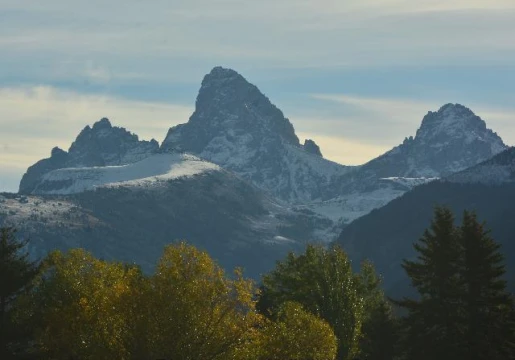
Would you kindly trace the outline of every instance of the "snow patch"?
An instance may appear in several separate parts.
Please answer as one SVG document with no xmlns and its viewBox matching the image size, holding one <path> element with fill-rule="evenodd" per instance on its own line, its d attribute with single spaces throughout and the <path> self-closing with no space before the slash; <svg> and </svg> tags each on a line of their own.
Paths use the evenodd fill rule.
<svg viewBox="0 0 515 360">
<path fill-rule="evenodd" d="M 72 194 L 92 190 L 98 187 L 129 186 L 146 186 L 159 182 L 197 175 L 209 171 L 219 171 L 220 167 L 216 165 L 202 160 L 192 155 L 184 154 L 156 154 L 130 165 L 82 168 L 69 168 L 54 170 L 44 175 L 42 181 L 35 189 L 34 194 Z"/>
<path fill-rule="evenodd" d="M 410 188 L 428 183 L 439 179 L 439 177 L 387 177 L 385 178 L 380 178 L 380 180 L 392 181 L 392 182 L 400 184 L 406 186 Z"/>
</svg>

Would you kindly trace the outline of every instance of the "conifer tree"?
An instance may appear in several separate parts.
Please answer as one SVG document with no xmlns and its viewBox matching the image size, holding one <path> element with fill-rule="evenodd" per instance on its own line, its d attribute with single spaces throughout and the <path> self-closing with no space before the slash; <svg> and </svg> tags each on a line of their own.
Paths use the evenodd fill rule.
<svg viewBox="0 0 515 360">
<path fill-rule="evenodd" d="M 404 299 L 395 303 L 407 309 L 409 314 L 406 319 L 407 331 L 407 340 L 405 346 L 408 359 L 428 360 L 459 359 L 462 351 L 463 329 L 461 325 L 460 312 L 455 310 L 459 299 L 460 286 L 459 271 L 460 250 L 454 223 L 454 218 L 450 210 L 443 208 L 436 208 L 430 228 L 426 230 L 423 236 L 414 246 L 419 255 L 416 261 L 404 261 L 403 266 L 411 280 L 412 285 L 420 295 L 419 299 Z"/>
<path fill-rule="evenodd" d="M 505 273 L 504 259 L 500 251 L 500 245 L 493 240 L 483 224 L 479 223 L 475 214 L 465 210 L 459 236 L 463 256 L 461 264 L 461 271 L 464 292 L 463 297 L 466 325 L 466 346 L 468 352 L 465 358 L 470 360 L 489 359 L 495 360 L 515 358 L 515 341 L 514 304 L 510 293 L 506 289 L 507 285 L 503 277 Z"/>
<path fill-rule="evenodd" d="M 360 342 L 360 347 L 361 351 L 359 359 L 368 360 L 391 360 L 395 359 L 398 351 L 399 331 L 398 321 L 393 317 L 391 306 L 384 298 L 369 314 L 363 325 L 363 337 Z"/>
<path fill-rule="evenodd" d="M 20 328 L 16 327 L 11 316 L 12 304 L 16 297 L 31 281 L 37 273 L 37 268 L 36 264 L 28 260 L 28 254 L 22 251 L 27 242 L 17 240 L 16 235 L 16 230 L 11 227 L 2 227 L 0 230 L 0 359 L 9 359 L 16 350 L 16 345 L 22 339 L 22 334 Z"/>
</svg>

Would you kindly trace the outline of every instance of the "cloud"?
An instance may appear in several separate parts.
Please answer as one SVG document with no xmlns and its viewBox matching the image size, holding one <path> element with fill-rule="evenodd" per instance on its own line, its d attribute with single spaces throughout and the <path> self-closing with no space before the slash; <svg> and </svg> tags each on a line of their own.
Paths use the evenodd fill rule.
<svg viewBox="0 0 515 360">
<path fill-rule="evenodd" d="M 59 146 L 64 149 L 68 148 L 82 128 L 97 121 L 103 117 L 108 117 L 114 125 L 124 127 L 145 139 L 155 138 L 160 142 L 165 135 L 168 128 L 179 123 L 186 122 L 193 110 L 190 106 L 127 100 L 110 96 L 81 94 L 45 86 L 23 88 L 0 88 L 0 106 L 2 113 L 0 120 L 0 147 L 2 154 L 0 161 L 0 176 L 3 180 L 3 187 L 13 190 L 13 181 L 17 182 L 28 166 L 41 159 L 49 156 L 52 147 Z"/>
<path fill-rule="evenodd" d="M 45 156 L 55 144 L 66 148 L 83 126 L 105 116 L 146 138 L 163 136 L 170 125 L 186 121 L 193 106 L 164 104 L 161 100 L 173 97 L 190 105 L 200 79 L 212 67 L 219 64 L 237 69 L 244 74 L 262 74 L 254 80 L 268 79 L 273 98 L 291 119 L 299 132 L 318 141 L 324 153 L 345 163 L 360 162 L 399 143 L 405 136 L 414 135 L 423 115 L 449 101 L 460 101 L 474 110 L 509 143 L 515 144 L 511 123 L 515 111 L 509 101 L 503 100 L 512 89 L 515 54 L 515 2 L 511 0 L 421 0 L 417 1 L 399 0 L 264 0 L 260 1 L 234 0 L 158 0 L 64 1 L 1 0 L 0 5 L 0 85 L 0 105 L 2 109 L 0 144 L 2 151 L 1 165 L 18 166 L 16 171 Z M 423 94 L 435 68 L 444 69 L 445 76 L 430 84 L 437 96 L 428 97 Z M 295 80 L 307 74 L 316 74 L 307 80 L 309 89 L 295 87 Z M 311 90 L 315 78 L 323 72 L 330 74 L 323 85 Z M 401 80 L 396 79 L 395 69 L 406 69 Z M 285 93 L 292 93 L 292 104 L 284 104 Z M 347 155 L 339 147 L 358 149 Z M 343 72 L 352 84 L 337 79 Z M 476 91 L 474 101 L 462 94 Z M 459 74 L 454 69 L 472 69 Z M 314 97 L 305 98 L 311 92 L 319 92 Z M 77 92 L 58 90 L 73 87 Z"/>
<path fill-rule="evenodd" d="M 83 127 L 107 116 L 114 125 L 124 127 L 145 139 L 155 138 L 161 142 L 170 126 L 186 122 L 193 110 L 193 106 L 127 99 L 106 95 L 84 94 L 47 86 L 0 88 L 0 107 L 4 113 L 0 121 L 0 147 L 2 154 L 0 161 L 0 176 L 2 180 L 0 190 L 16 190 L 20 177 L 31 164 L 48 156 L 52 147 L 57 146 L 67 149 Z M 326 158 L 347 165 L 362 164 L 399 144 L 405 136 L 414 135 L 424 115 L 430 110 L 436 111 L 444 102 L 391 98 L 377 98 L 343 94 L 314 94 L 310 97 L 313 102 L 308 104 L 311 112 L 303 112 L 303 108 L 291 109 L 289 116 L 301 139 L 311 138 L 317 142 Z M 486 120 L 488 125 L 500 134 L 508 144 L 515 144 L 515 130 L 512 125 L 515 118 L 515 109 L 499 108 L 477 104 L 466 104 Z"/>
<path fill-rule="evenodd" d="M 308 129 L 311 125 L 319 130 L 311 129 L 323 135 L 331 134 L 341 134 L 351 139 L 358 140 L 362 143 L 393 147 L 399 144 L 403 137 L 415 135 L 424 115 L 429 111 L 436 111 L 448 101 L 438 100 L 426 100 L 390 98 L 375 98 L 343 94 L 312 94 L 312 98 L 320 101 L 332 103 L 338 105 L 329 119 L 322 118 L 318 121 L 312 118 L 300 119 L 301 128 Z M 477 102 L 460 102 L 485 120 L 488 127 L 494 130 L 503 138 L 506 143 L 511 145 L 515 144 L 515 130 L 512 125 L 515 118 L 515 108 L 501 107 L 497 108 Z"/>
<path fill-rule="evenodd" d="M 76 71 L 67 70 L 70 79 L 82 74 L 88 63 L 95 64 L 88 74 L 104 80 L 134 74 L 171 79 L 182 79 L 188 74 L 197 78 L 199 74 L 195 66 L 203 66 L 202 72 L 208 70 L 206 64 L 214 65 L 222 63 L 239 68 L 303 67 L 380 67 L 408 65 L 460 64 L 512 64 L 515 57 L 515 43 L 511 40 L 515 29 L 515 6 L 512 1 L 445 1 L 423 0 L 417 1 L 393 0 L 345 1 L 325 0 L 241 1 L 232 0 L 152 1 L 152 5 L 146 2 L 125 0 L 74 2 L 59 0 L 50 0 L 40 4 L 26 0 L 4 0 L 1 5 L 0 44 L 6 55 L 0 61 L 22 76 L 31 63 L 30 72 L 37 72 L 41 78 L 52 79 L 63 65 L 77 67 Z"/>
<path fill-rule="evenodd" d="M 192 106 L 168 104 L 159 102 L 147 102 L 120 98 L 104 95 L 84 94 L 47 86 L 0 88 L 0 106 L 3 110 L 3 116 L 0 120 L 0 146 L 2 150 L 0 178 L 2 179 L 0 190 L 16 191 L 21 176 L 30 165 L 43 158 L 48 157 L 52 147 L 58 146 L 66 150 L 83 127 L 96 121 L 103 117 L 108 117 L 115 126 L 123 126 L 145 139 L 156 138 L 159 142 L 163 139 L 168 128 L 174 125 L 186 122 L 193 110 Z M 328 119 L 293 117 L 292 121 L 301 138 L 312 138 L 321 146 L 324 156 L 334 161 L 346 164 L 361 164 L 389 149 L 389 144 L 376 144 L 330 131 L 330 128 L 342 122 L 334 118 L 332 122 Z M 355 123 L 364 122 L 358 118 Z"/>
</svg>

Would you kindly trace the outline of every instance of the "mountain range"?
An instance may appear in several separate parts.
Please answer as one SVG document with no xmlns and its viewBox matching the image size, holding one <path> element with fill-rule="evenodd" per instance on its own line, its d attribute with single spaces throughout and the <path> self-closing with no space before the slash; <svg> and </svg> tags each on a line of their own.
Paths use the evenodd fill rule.
<svg viewBox="0 0 515 360">
<path fill-rule="evenodd" d="M 57 148 L 52 149 L 51 156 L 30 166 L 20 182 L 19 194 L 4 194 L 0 199 L 0 223 L 14 224 L 32 239 L 30 246 L 33 256 L 41 256 L 50 249 L 83 246 L 104 257 L 133 261 L 150 267 L 163 244 L 178 239 L 187 239 L 207 249 L 226 266 L 244 265 L 254 276 L 264 271 L 287 251 L 300 248 L 308 241 L 331 242 L 344 230 L 339 239 L 344 245 L 354 249 L 344 234 L 374 209 L 380 208 L 413 189 L 432 187 L 437 178 L 458 182 L 476 182 L 478 172 L 499 180 L 500 176 L 491 176 L 493 167 L 509 182 L 513 179 L 513 170 L 505 170 L 504 155 L 508 148 L 497 134 L 488 128 L 483 120 L 466 107 L 458 104 L 446 104 L 437 111 L 426 114 L 417 132 L 395 148 L 361 166 L 345 166 L 325 159 L 319 146 L 310 138 L 301 143 L 292 124 L 276 106 L 252 84 L 234 70 L 216 67 L 203 79 L 196 101 L 195 110 L 187 122 L 171 128 L 160 145 L 156 140 L 143 141 L 125 129 L 113 126 L 106 117 L 83 129 L 67 151 Z M 366 253 L 355 251 L 357 258 Z"/>
<path fill-rule="evenodd" d="M 401 266 L 402 259 L 413 259 L 417 256 L 412 244 L 423 236 L 424 230 L 429 227 L 435 206 L 447 206 L 456 214 L 456 223 L 460 224 L 463 210 L 471 210 L 476 212 L 479 219 L 486 222 L 487 229 L 491 229 L 491 236 L 502 245 L 501 250 L 505 257 L 509 283 L 512 291 L 515 291 L 515 243 L 512 238 L 515 231 L 515 155 L 515 148 L 509 148 L 491 159 L 465 170 L 436 181 L 418 187 L 386 205 L 358 219 L 345 227 L 337 240 L 357 263 L 365 258 L 371 260 L 383 276 L 385 288 L 390 295 L 397 296 L 410 293 L 409 281 Z"/>
</svg>

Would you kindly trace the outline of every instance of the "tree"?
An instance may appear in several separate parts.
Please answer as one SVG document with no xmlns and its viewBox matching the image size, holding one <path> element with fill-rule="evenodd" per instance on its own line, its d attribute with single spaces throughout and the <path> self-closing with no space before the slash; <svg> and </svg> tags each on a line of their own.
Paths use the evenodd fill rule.
<svg viewBox="0 0 515 360">
<path fill-rule="evenodd" d="M 300 304 L 292 302 L 286 302 L 280 308 L 276 315 L 276 321 L 267 321 L 261 330 L 262 339 L 258 342 L 259 350 L 253 358 L 259 360 L 282 360 L 286 359 L 295 360 L 328 360 L 335 359 L 337 352 L 337 340 L 329 324 L 316 316 L 304 310 Z"/>
<path fill-rule="evenodd" d="M 28 261 L 28 253 L 23 251 L 27 243 L 26 241 L 19 241 L 16 237 L 16 230 L 11 227 L 2 227 L 0 230 L 0 358 L 7 359 L 19 350 L 19 341 L 24 338 L 22 329 L 13 321 L 12 312 L 12 305 L 17 296 L 27 288 L 33 278 L 37 274 L 38 268 L 35 262 Z"/>
<path fill-rule="evenodd" d="M 377 299 L 376 287 L 378 283 L 370 271 L 374 269 L 369 264 L 364 266 L 363 275 L 353 273 L 349 258 L 341 248 L 334 246 L 328 249 L 321 246 L 308 245 L 304 254 L 297 256 L 291 252 L 284 261 L 278 263 L 275 269 L 270 273 L 264 276 L 262 290 L 258 304 L 258 308 L 263 314 L 273 317 L 281 305 L 289 301 L 298 302 L 308 311 L 320 317 L 329 323 L 338 339 L 338 359 L 351 359 L 359 354 L 359 342 L 362 335 L 361 329 L 365 316 L 366 310 L 372 307 L 369 303 Z"/>
<path fill-rule="evenodd" d="M 359 358 L 365 360 L 393 360 L 396 356 L 398 352 L 399 332 L 399 326 L 397 320 L 394 318 L 390 304 L 384 298 L 369 314 L 363 325 L 363 336 L 360 342 L 360 354 Z"/>
<path fill-rule="evenodd" d="M 465 358 L 471 360 L 478 359 L 502 359 L 515 358 L 515 313 L 513 301 L 510 293 L 506 290 L 507 285 L 503 277 L 505 273 L 504 259 L 500 251 L 500 246 L 490 236 L 489 231 L 485 230 L 485 225 L 478 222 L 476 214 L 465 210 L 459 236 L 463 254 L 461 265 L 461 272 L 464 292 L 463 296 L 466 324 L 466 347 L 468 351 Z"/>
<path fill-rule="evenodd" d="M 131 308 L 134 284 L 140 279 L 141 273 L 138 268 L 125 266 L 119 263 L 112 263 L 96 259 L 89 253 L 81 249 L 74 249 L 65 254 L 57 251 L 52 253 L 43 261 L 41 273 L 35 278 L 33 288 L 28 294 L 21 296 L 18 303 L 19 311 L 18 319 L 32 325 L 34 329 L 34 340 L 39 357 L 68 360 L 73 359 L 129 359 L 131 351 Z"/>
<path fill-rule="evenodd" d="M 406 345 L 408 358 L 427 359 L 504 359 L 515 357 L 515 314 L 514 305 L 503 278 L 505 271 L 500 247 L 490 236 L 484 225 L 478 222 L 475 213 L 464 212 L 462 225 L 456 229 L 452 213 L 447 209 L 437 208 L 430 228 L 415 247 L 419 254 L 418 261 L 405 261 L 403 265 L 414 286 L 420 294 L 420 299 L 406 299 L 396 302 L 408 310 L 408 315 L 406 319 L 407 331 Z"/>
<path fill-rule="evenodd" d="M 148 328 L 149 354 L 149 358 L 201 360 L 238 358 L 244 351 L 240 349 L 245 347 L 246 343 L 254 340 L 256 327 L 260 324 L 261 317 L 255 312 L 254 287 L 252 281 L 243 279 L 241 271 L 237 270 L 233 279 L 227 278 L 222 268 L 213 261 L 208 254 L 184 243 L 167 246 L 157 266 L 155 274 L 150 278 L 150 286 L 147 295 L 147 315 L 150 322 Z"/>
<path fill-rule="evenodd" d="M 210 360 L 225 359 L 238 360 L 259 359 L 266 360 L 286 357 L 296 359 L 333 359 L 336 351 L 336 341 L 330 326 L 318 317 L 304 311 L 300 305 L 288 303 L 280 307 L 275 321 L 268 320 L 254 309 L 256 290 L 252 281 L 244 279 L 238 269 L 232 278 L 226 277 L 224 272 L 206 253 L 184 243 L 166 246 L 153 276 L 145 276 L 138 267 L 100 260 L 80 248 L 63 253 L 54 251 L 44 259 L 40 271 L 33 281 L 31 289 L 17 297 L 14 316 L 19 323 L 31 325 L 33 331 L 34 357 L 39 358 L 64 359 L 159 359 Z"/>
<path fill-rule="evenodd" d="M 377 359 L 386 360 L 393 359 L 397 352 L 399 337 L 399 330 L 397 321 L 392 312 L 391 306 L 386 298 L 381 288 L 381 280 L 377 275 L 373 266 L 368 260 L 362 263 L 359 275 L 361 288 L 360 293 L 363 294 L 365 307 L 364 312 L 364 318 L 362 328 L 362 335 L 359 343 L 360 350 L 359 359 Z"/>
<path fill-rule="evenodd" d="M 462 351 L 462 340 L 461 313 L 455 308 L 459 300 L 460 287 L 459 268 L 460 250 L 455 228 L 453 215 L 450 210 L 439 207 L 435 209 L 434 216 L 430 228 L 425 231 L 423 237 L 413 246 L 418 253 L 417 261 L 404 261 L 403 266 L 411 280 L 412 285 L 420 293 L 420 299 L 405 299 L 396 303 L 407 309 L 409 313 L 406 319 L 408 329 L 406 347 L 408 358 L 419 359 L 459 359 Z"/>
</svg>

